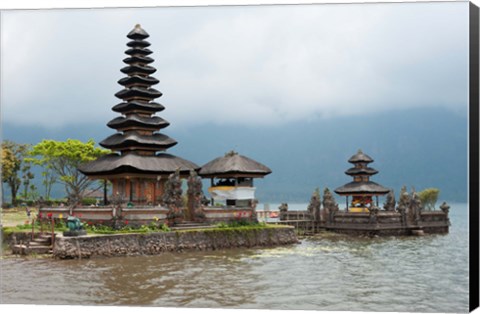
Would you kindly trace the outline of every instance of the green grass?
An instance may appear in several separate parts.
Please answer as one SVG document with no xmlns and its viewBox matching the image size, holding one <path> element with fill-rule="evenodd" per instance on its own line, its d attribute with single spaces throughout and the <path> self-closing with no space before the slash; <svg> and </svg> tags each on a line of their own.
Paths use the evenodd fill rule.
<svg viewBox="0 0 480 314">
<path fill-rule="evenodd" d="M 88 234 L 120 234 L 143 233 L 165 232 L 169 232 L 170 228 L 164 224 L 159 225 L 152 222 L 151 224 L 147 225 L 143 225 L 137 228 L 126 226 L 118 230 L 108 226 L 101 225 L 97 225 L 87 226 L 86 229 Z"/>
<path fill-rule="evenodd" d="M 11 227 L 23 224 L 28 220 L 28 217 L 24 208 L 13 208 L 11 209 L 2 209 L 1 214 L 1 222 L 2 226 L 7 227 Z M 36 211 L 34 208 L 30 208 L 31 210 L 31 215 L 36 215 Z"/>
<path fill-rule="evenodd" d="M 139 233 L 141 234 L 159 232 L 167 232 L 171 231 L 169 227 L 164 224 L 153 223 L 134 228 L 135 227 L 125 226 L 118 230 L 112 228 L 112 227 L 101 225 L 91 225 L 91 226 L 84 224 L 88 234 L 112 234 L 126 234 Z M 2 217 L 3 231 L 5 235 L 16 232 L 31 232 L 32 228 L 31 223 L 27 220 L 27 216 L 23 208 L 15 208 L 17 209 L 3 210 Z M 263 222 L 257 223 L 244 220 L 237 220 L 239 221 L 222 222 L 215 225 L 215 228 L 199 228 L 182 230 L 178 230 L 178 232 L 193 232 L 219 230 L 231 231 L 238 230 L 256 230 L 268 228 L 282 228 L 285 226 L 277 225 L 270 225 Z M 55 228 L 55 232 L 62 232 L 68 230 L 64 222 L 56 222 Z M 43 222 L 43 232 L 51 232 L 51 226 L 49 222 Z M 35 224 L 35 232 L 39 232 L 41 229 L 38 220 Z M 36 211 L 32 210 L 32 214 L 36 215 Z"/>
</svg>

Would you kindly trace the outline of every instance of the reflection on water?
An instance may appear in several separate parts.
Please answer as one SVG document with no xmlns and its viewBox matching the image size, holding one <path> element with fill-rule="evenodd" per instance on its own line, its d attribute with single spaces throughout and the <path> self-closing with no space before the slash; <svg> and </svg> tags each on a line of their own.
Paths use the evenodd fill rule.
<svg viewBox="0 0 480 314">
<path fill-rule="evenodd" d="M 467 310 L 468 298 L 468 237 L 466 205 L 454 205 L 451 211 L 452 226 L 450 234 L 419 237 L 358 238 L 326 233 L 302 240 L 301 244 L 267 249 L 239 249 L 202 252 L 192 252 L 154 256 L 81 260 L 19 259 L 5 259 L 1 261 L 1 290 L 3 303 L 131 305 L 193 307 L 252 308 L 285 309 L 380 311 L 462 312 Z"/>
</svg>

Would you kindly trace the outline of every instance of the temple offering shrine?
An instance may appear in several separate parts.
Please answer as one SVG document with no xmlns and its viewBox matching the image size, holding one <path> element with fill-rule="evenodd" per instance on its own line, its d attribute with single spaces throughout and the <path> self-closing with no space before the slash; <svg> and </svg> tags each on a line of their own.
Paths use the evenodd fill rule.
<svg viewBox="0 0 480 314">
<path fill-rule="evenodd" d="M 335 189 L 335 193 L 346 197 L 346 211 L 357 212 L 368 212 L 370 207 L 374 205 L 378 207 L 378 196 L 387 194 L 390 190 L 370 180 L 370 176 L 377 174 L 377 170 L 368 166 L 368 164 L 374 161 L 371 157 L 365 154 L 360 150 L 347 161 L 355 166 L 345 171 L 346 174 L 353 177 L 353 181 Z M 349 197 L 351 197 L 351 201 L 349 204 Z M 374 200 L 373 197 L 375 197 L 375 204 L 373 204 Z"/>
<path fill-rule="evenodd" d="M 129 56 L 122 61 L 128 65 L 120 70 L 127 76 L 118 81 L 124 88 L 114 95 L 123 101 L 111 109 L 121 115 L 108 122 L 107 126 L 118 131 L 99 143 L 113 152 L 81 166 L 79 170 L 91 179 L 102 179 L 111 181 L 113 186 L 112 193 L 123 201 L 135 204 L 158 204 L 161 200 L 164 190 L 165 183 L 169 175 L 178 170 L 182 178 L 188 177 L 190 170 L 198 170 L 199 166 L 190 161 L 165 153 L 167 149 L 177 144 L 175 140 L 157 131 L 167 127 L 170 123 L 154 114 L 166 108 L 153 100 L 162 96 L 161 92 L 151 87 L 160 81 L 150 75 L 157 71 L 150 64 L 154 61 L 149 55 L 153 52 L 147 48 L 151 45 L 146 39 L 150 35 L 138 24 L 127 36 L 131 41 L 127 42 L 128 49 L 124 52 Z"/>
<path fill-rule="evenodd" d="M 238 154 L 237 152 L 231 151 L 224 156 L 215 159 L 202 166 L 199 175 L 203 178 L 211 178 L 211 186 L 208 190 L 212 199 L 212 205 L 219 201 L 226 202 L 226 206 L 245 207 L 250 207 L 255 198 L 255 188 L 253 182 L 254 178 L 262 178 L 272 172 L 271 169 L 260 163 L 247 157 Z"/>
</svg>

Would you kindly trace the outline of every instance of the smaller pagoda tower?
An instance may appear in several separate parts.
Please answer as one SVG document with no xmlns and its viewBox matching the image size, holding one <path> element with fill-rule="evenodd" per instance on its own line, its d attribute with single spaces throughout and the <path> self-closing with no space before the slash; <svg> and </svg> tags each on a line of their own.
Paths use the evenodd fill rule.
<svg viewBox="0 0 480 314">
<path fill-rule="evenodd" d="M 364 153 L 359 149 L 357 153 L 350 158 L 348 162 L 353 164 L 354 166 L 345 171 L 346 174 L 353 177 L 353 181 L 342 186 L 334 190 L 338 195 L 346 196 L 346 210 L 354 212 L 368 212 L 368 208 L 372 205 L 374 195 L 376 199 L 376 205 L 378 208 L 378 196 L 387 194 L 390 190 L 377 183 L 370 181 L 370 177 L 378 173 L 376 169 L 367 166 L 374 161 L 371 157 Z M 352 196 L 351 203 L 349 203 L 349 196 Z"/>
</svg>

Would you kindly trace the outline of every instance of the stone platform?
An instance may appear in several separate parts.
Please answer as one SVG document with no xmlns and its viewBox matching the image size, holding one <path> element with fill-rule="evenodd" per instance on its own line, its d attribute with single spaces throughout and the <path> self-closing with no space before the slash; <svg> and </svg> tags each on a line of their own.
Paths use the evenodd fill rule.
<svg viewBox="0 0 480 314">
<path fill-rule="evenodd" d="M 188 230 L 141 234 L 93 235 L 74 237 L 67 237 L 57 236 L 53 253 L 54 257 L 62 259 L 75 258 L 105 257 L 120 256 L 150 255 L 161 254 L 167 252 L 180 252 L 186 250 L 211 250 L 246 247 L 267 247 L 299 243 L 293 227 L 287 226 L 279 226 L 277 227 L 269 227 L 237 229 L 231 228 L 216 228 L 201 230 Z"/>
</svg>

